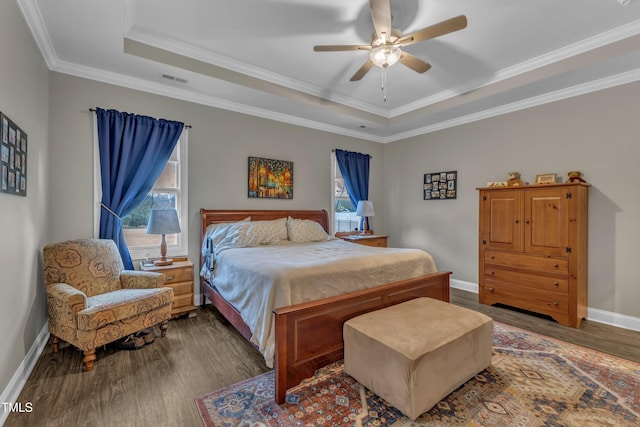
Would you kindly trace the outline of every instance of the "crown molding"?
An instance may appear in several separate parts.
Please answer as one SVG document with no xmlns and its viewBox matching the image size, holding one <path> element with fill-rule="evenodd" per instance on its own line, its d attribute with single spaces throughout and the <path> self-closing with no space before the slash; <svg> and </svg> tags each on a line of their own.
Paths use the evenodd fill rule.
<svg viewBox="0 0 640 427">
<path fill-rule="evenodd" d="M 401 115 L 412 112 L 463 94 L 467 92 L 491 85 L 521 75 L 566 59 L 640 34 L 640 19 L 631 23 L 580 41 L 501 70 L 497 71 L 492 79 L 484 82 L 470 85 L 461 85 L 455 88 L 437 93 L 431 96 L 392 110 L 388 118 L 394 118 Z"/>
<path fill-rule="evenodd" d="M 629 83 L 635 82 L 640 80 L 640 69 L 636 69 L 631 71 L 577 85 L 538 96 L 532 97 L 479 112 L 459 117 L 454 119 L 396 134 L 391 137 L 384 138 L 383 143 L 389 143 L 449 128 L 529 108 L 598 91 L 609 88 Z"/>
<path fill-rule="evenodd" d="M 39 9 L 35 0 L 15 0 L 22 14 L 24 19 L 32 34 L 36 43 L 38 46 L 49 69 L 58 61 L 52 42 Z"/>
<path fill-rule="evenodd" d="M 192 58 L 201 61 L 244 75 L 256 78 L 277 85 L 286 87 L 316 97 L 380 116 L 389 119 L 389 110 L 385 109 L 348 97 L 336 94 L 326 95 L 326 91 L 317 86 L 284 76 L 216 53 L 199 47 L 172 39 L 137 30 L 129 30 L 124 33 L 124 38 L 148 45 L 177 54 Z"/>
<path fill-rule="evenodd" d="M 200 94 L 186 89 L 172 87 L 142 79 L 135 78 L 115 73 L 62 61 L 58 61 L 51 69 L 52 71 L 127 88 L 217 108 L 290 124 L 347 136 L 381 143 L 384 139 L 363 132 L 341 127 L 328 125 L 323 123 L 286 114 L 247 105 L 207 95 Z"/>
</svg>

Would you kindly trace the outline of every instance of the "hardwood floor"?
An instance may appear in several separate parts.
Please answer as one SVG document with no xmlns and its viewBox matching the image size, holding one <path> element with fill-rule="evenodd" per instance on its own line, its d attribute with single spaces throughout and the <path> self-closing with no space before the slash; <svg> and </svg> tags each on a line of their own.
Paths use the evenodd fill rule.
<svg viewBox="0 0 640 427">
<path fill-rule="evenodd" d="M 54 354 L 49 344 L 43 352 L 17 401 L 25 404 L 30 401 L 34 410 L 30 413 L 11 413 L 4 426 L 202 426 L 194 401 L 196 397 L 267 371 L 261 355 L 210 306 L 198 308 L 198 316 L 194 318 L 179 318 L 171 321 L 167 337 L 161 339 L 157 329 L 155 342 L 139 350 L 129 351 L 109 348 L 97 350 L 97 361 L 93 372 L 85 373 L 83 369 L 82 354 L 68 345 L 62 346 L 59 353 Z M 508 324 L 640 362 L 640 333 L 587 321 L 577 330 L 559 325 L 554 321 L 509 309 L 479 305 L 475 294 L 452 288 L 452 303 L 484 312 L 497 321 Z"/>
</svg>

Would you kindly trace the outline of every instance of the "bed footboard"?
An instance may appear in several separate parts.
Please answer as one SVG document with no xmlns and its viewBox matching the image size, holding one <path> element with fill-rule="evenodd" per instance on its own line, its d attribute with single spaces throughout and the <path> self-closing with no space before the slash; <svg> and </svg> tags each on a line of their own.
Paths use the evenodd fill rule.
<svg viewBox="0 0 640 427">
<path fill-rule="evenodd" d="M 276 402 L 280 404 L 285 402 L 286 390 L 298 384 L 304 379 L 312 376 L 317 369 L 343 358 L 343 347 L 342 328 L 345 321 L 362 314 L 419 297 L 430 297 L 449 302 L 449 282 L 450 272 L 432 274 L 360 291 L 316 301 L 274 309 L 276 334 L 275 341 L 275 372 Z"/>
</svg>

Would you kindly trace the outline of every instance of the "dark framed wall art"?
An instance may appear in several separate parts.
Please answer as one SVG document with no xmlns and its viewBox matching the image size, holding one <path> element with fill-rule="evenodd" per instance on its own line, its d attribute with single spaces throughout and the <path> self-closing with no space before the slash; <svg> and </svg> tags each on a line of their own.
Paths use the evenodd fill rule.
<svg viewBox="0 0 640 427">
<path fill-rule="evenodd" d="M 1 139 L 0 140 L 0 192 L 24 196 L 27 194 L 27 134 L 4 114 L 0 112 Z"/>
<path fill-rule="evenodd" d="M 255 157 L 248 157 L 248 198 L 268 198 L 293 199 L 293 161 L 278 160 Z"/>
<path fill-rule="evenodd" d="M 424 174 L 423 185 L 423 190 L 424 200 L 436 200 L 457 199 L 457 171 L 447 171 L 443 172 L 428 173 Z"/>
</svg>

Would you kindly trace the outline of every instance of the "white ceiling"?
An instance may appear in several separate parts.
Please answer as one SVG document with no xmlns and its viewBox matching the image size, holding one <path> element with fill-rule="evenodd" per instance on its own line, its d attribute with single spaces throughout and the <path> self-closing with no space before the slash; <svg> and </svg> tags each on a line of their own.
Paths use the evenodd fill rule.
<svg viewBox="0 0 640 427">
<path fill-rule="evenodd" d="M 359 83 L 348 80 L 369 57 L 366 51 L 334 52 L 313 52 L 313 45 L 368 44 L 373 30 L 368 1 L 359 0 L 16 0 L 51 70 L 267 118 L 384 143 L 640 79 L 640 0 L 632 0 L 625 7 L 615 0 L 391 0 L 392 26 L 407 34 L 463 13 L 468 19 L 468 28 L 403 48 L 432 65 L 432 69 L 420 75 L 398 63 L 387 70 L 387 102 L 383 100 L 380 69 L 374 67 Z M 162 74 L 184 79 L 186 83 L 165 79 Z"/>
</svg>

